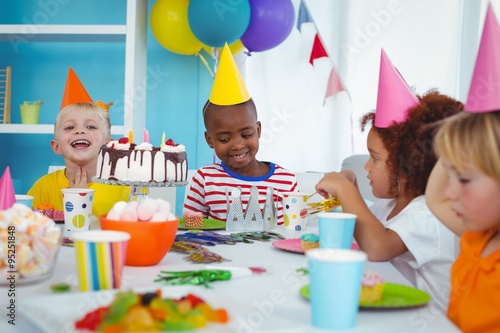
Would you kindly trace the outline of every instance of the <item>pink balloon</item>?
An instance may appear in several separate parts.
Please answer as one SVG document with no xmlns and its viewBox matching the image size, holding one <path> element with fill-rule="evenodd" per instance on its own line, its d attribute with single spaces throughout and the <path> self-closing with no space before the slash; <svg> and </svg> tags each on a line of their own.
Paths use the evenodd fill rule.
<svg viewBox="0 0 500 333">
<path fill-rule="evenodd" d="M 247 48 L 249 52 L 258 52 L 267 50 L 275 47 L 283 42 L 289 35 L 294 25 L 295 14 L 293 5 L 291 0 L 250 0 L 250 22 L 245 32 L 241 38 L 243 45 Z"/>
</svg>

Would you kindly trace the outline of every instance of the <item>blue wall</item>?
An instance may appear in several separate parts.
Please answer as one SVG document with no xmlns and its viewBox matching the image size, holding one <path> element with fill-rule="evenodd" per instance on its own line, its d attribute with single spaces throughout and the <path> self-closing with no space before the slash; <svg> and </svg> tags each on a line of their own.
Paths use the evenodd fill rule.
<svg viewBox="0 0 500 333">
<path fill-rule="evenodd" d="M 0 42 L 0 67 L 12 66 L 12 123 L 21 123 L 19 105 L 24 101 L 43 100 L 40 118 L 40 124 L 51 124 L 55 121 L 60 105 L 68 68 L 73 68 L 93 99 L 115 103 L 110 109 L 112 124 L 123 125 L 123 107 L 125 43 L 30 42 L 25 36 L 19 36 L 18 43 Z M 205 142 L 203 134 L 204 129 L 200 111 L 210 92 L 212 77 L 197 57 L 174 54 L 162 47 L 155 39 L 148 24 L 147 47 L 148 82 L 147 86 L 146 123 L 153 144 L 159 145 L 163 131 L 176 142 L 184 144 L 187 149 L 189 168 L 195 169 L 212 161 L 212 153 Z M 24 1 L 0 1 L 0 24 L 48 24 L 125 24 L 126 12 L 126 1 L 120 0 L 101 1 L 97 0 L 83 0 L 61 1 L 54 0 Z M 53 135 L 35 134 L 0 134 L 0 172 L 9 164 L 13 178 L 20 180 L 17 193 L 25 193 L 38 178 L 46 173 L 49 165 L 63 165 L 63 159 L 52 152 L 50 144 Z M 154 1 L 149 1 L 148 20 L 150 11 Z M 143 133 L 135 133 L 136 138 L 141 137 Z"/>
</svg>

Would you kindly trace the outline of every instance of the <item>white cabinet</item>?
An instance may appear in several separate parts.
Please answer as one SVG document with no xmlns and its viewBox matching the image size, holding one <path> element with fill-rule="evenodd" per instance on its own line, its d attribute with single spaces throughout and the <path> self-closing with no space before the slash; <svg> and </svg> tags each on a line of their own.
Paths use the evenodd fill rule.
<svg viewBox="0 0 500 333">
<path fill-rule="evenodd" d="M 125 61 L 124 108 L 124 126 L 113 126 L 111 130 L 112 134 L 122 135 L 131 130 L 139 134 L 145 127 L 145 105 L 146 101 L 142 91 L 135 90 L 143 88 L 146 75 L 146 65 L 147 47 L 146 43 L 147 23 L 147 0 L 127 0 L 127 16 L 125 25 L 30 25 L 16 24 L 12 25 L 0 24 L 0 42 L 16 41 L 20 38 L 34 42 L 41 41 L 53 41 L 62 42 L 66 41 L 77 42 L 125 42 Z M 53 125 L 45 124 L 28 125 L 24 124 L 0 124 L 0 133 L 49 134 L 53 134 Z M 137 94 L 141 98 L 136 98 Z"/>
</svg>

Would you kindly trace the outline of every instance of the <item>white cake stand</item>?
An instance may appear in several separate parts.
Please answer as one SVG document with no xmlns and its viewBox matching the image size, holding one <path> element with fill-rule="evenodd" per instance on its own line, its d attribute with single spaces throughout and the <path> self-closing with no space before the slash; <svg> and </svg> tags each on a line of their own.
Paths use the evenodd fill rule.
<svg viewBox="0 0 500 333">
<path fill-rule="evenodd" d="M 130 186 L 131 190 L 130 194 L 129 201 L 141 201 L 149 196 L 149 187 L 175 187 L 184 186 L 188 185 L 189 181 L 177 182 L 159 182 L 153 181 L 149 182 L 139 181 L 131 181 L 113 180 L 103 179 L 95 177 L 92 177 L 92 181 L 97 183 L 109 185 Z"/>
</svg>

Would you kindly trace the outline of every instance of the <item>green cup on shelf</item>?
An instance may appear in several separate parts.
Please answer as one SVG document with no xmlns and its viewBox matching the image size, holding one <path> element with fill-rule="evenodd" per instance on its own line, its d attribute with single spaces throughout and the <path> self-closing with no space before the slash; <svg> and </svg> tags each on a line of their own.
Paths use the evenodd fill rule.
<svg viewBox="0 0 500 333">
<path fill-rule="evenodd" d="M 20 105 L 21 118 L 22 124 L 37 124 L 39 123 L 39 119 L 41 104 L 43 104 L 43 102 L 38 100 L 33 102 L 28 101 L 24 101 L 24 103 Z"/>
</svg>

